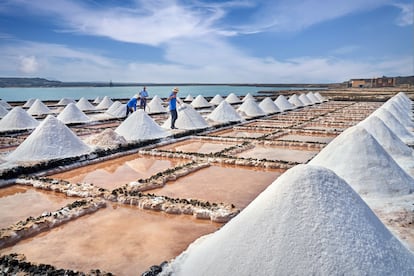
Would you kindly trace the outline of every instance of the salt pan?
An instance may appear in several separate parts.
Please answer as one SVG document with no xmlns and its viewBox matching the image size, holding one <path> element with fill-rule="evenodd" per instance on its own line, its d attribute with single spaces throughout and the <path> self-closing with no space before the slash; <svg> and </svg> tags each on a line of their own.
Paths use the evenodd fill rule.
<svg viewBox="0 0 414 276">
<path fill-rule="evenodd" d="M 243 120 L 243 119 L 231 105 L 227 102 L 223 100 L 207 117 L 209 119 L 213 121 L 224 123 L 231 122 L 238 122 Z"/>
<path fill-rule="evenodd" d="M 31 129 L 36 128 L 39 124 L 40 123 L 36 120 L 29 114 L 23 109 L 20 107 L 15 107 L 5 115 L 0 121 L 0 131 L 7 131 L 16 130 Z"/>
<path fill-rule="evenodd" d="M 298 165 L 284 173 L 238 215 L 216 232 L 195 241 L 163 270 L 162 275 L 245 275 L 412 275 L 414 271 L 414 256 L 388 230 L 359 196 L 345 181 L 329 170 L 318 166 Z"/>
</svg>

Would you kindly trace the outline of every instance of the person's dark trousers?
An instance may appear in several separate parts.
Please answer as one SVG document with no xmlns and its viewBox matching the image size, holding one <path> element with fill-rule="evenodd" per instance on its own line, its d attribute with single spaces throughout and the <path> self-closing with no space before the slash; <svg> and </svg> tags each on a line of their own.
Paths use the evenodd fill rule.
<svg viewBox="0 0 414 276">
<path fill-rule="evenodd" d="M 176 121 L 178 117 L 177 110 L 170 110 L 171 116 L 172 117 L 171 120 L 171 129 L 175 129 L 176 128 L 175 125 L 175 121 Z"/>
<path fill-rule="evenodd" d="M 128 117 L 129 113 L 133 113 L 133 108 L 126 106 L 126 117 Z"/>
<path fill-rule="evenodd" d="M 146 98 L 142 98 L 140 102 L 140 108 L 144 110 L 145 112 L 146 106 L 146 102 L 147 102 Z"/>
</svg>

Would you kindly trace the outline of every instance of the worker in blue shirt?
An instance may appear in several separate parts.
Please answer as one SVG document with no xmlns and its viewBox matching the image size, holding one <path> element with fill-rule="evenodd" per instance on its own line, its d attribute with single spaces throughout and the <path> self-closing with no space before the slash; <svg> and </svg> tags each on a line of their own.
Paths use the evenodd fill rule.
<svg viewBox="0 0 414 276">
<path fill-rule="evenodd" d="M 140 108 L 144 109 L 145 112 L 145 110 L 147 101 L 148 93 L 145 86 L 144 86 L 142 91 L 139 93 L 140 99 Z"/>
<path fill-rule="evenodd" d="M 128 117 L 129 113 L 134 113 L 132 112 L 136 111 L 137 101 L 139 99 L 139 95 L 138 94 L 134 95 L 127 103 L 126 108 L 126 117 Z"/>
<path fill-rule="evenodd" d="M 177 108 L 177 94 L 179 90 L 176 86 L 171 93 L 167 101 L 169 101 L 169 106 L 171 117 L 171 129 L 176 129 L 175 125 L 175 121 L 176 121 L 178 117 Z"/>
</svg>

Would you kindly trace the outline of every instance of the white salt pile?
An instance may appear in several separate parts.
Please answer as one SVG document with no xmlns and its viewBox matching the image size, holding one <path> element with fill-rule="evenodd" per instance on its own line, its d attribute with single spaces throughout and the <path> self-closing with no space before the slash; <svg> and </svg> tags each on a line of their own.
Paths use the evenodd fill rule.
<svg viewBox="0 0 414 276">
<path fill-rule="evenodd" d="M 106 113 L 112 116 L 112 113 L 118 109 L 122 104 L 120 101 L 115 101 L 106 111 Z"/>
<path fill-rule="evenodd" d="M 188 94 L 184 100 L 184 101 L 188 102 L 192 102 L 194 99 L 192 95 Z"/>
<path fill-rule="evenodd" d="M 398 103 L 399 102 L 393 99 L 388 100 L 382 107 L 386 109 L 398 119 L 404 126 L 410 130 L 414 129 L 414 124 L 411 117 L 412 114 L 410 109 L 407 110 L 404 106 Z"/>
<path fill-rule="evenodd" d="M 216 106 L 220 104 L 223 100 L 224 102 L 224 100 L 221 95 L 217 94 L 210 100 L 210 104 L 216 105 Z"/>
<path fill-rule="evenodd" d="M 27 100 L 26 103 L 22 106 L 26 108 L 27 108 L 31 107 L 33 103 L 34 103 L 36 99 L 30 98 L 32 99 Z"/>
<path fill-rule="evenodd" d="M 122 136 L 116 133 L 114 130 L 110 129 L 106 129 L 100 133 L 93 135 L 90 136 L 85 139 L 85 143 L 86 143 L 91 146 L 104 149 L 117 147 L 121 144 L 123 144 L 127 143 L 126 139 Z"/>
<path fill-rule="evenodd" d="M 366 129 L 379 143 L 394 159 L 403 169 L 410 169 L 414 167 L 414 151 L 409 147 L 396 135 L 387 127 L 383 121 L 376 116 L 370 116 L 358 124 L 359 125 Z"/>
<path fill-rule="evenodd" d="M 386 109 L 381 107 L 382 108 L 379 108 L 374 112 L 371 114 L 380 118 L 404 143 L 410 144 L 414 144 L 414 135 L 410 132 L 407 129 L 395 116 Z"/>
<path fill-rule="evenodd" d="M 33 161 L 38 161 L 51 159 L 62 158 L 77 156 L 89 153 L 92 150 L 64 124 L 50 114 L 46 118 L 11 154 L 6 157 L 6 160 L 18 162 Z"/>
<path fill-rule="evenodd" d="M 284 95 L 279 95 L 277 99 L 274 102 L 277 106 L 282 112 L 285 111 L 292 110 L 296 108 L 295 106 L 288 101 Z"/>
<path fill-rule="evenodd" d="M 149 104 L 151 103 L 155 103 L 157 102 L 162 105 L 163 104 L 163 100 L 157 95 L 155 95 L 151 100 L 149 103 Z"/>
<path fill-rule="evenodd" d="M 278 107 L 272 100 L 270 97 L 266 97 L 259 103 L 259 107 L 267 114 L 272 114 L 277 113 L 282 111 L 278 108 Z"/>
<path fill-rule="evenodd" d="M 81 97 L 83 98 L 80 98 L 78 102 L 76 104 L 79 109 L 83 111 L 88 111 L 95 110 L 95 108 L 85 97 Z"/>
<path fill-rule="evenodd" d="M 223 100 L 207 117 L 209 119 L 213 121 L 222 123 L 233 122 L 239 122 L 243 120 L 243 119 L 231 105 L 227 102 Z"/>
<path fill-rule="evenodd" d="M 329 101 L 324 97 L 318 92 L 314 93 L 314 95 L 322 102 L 324 102 Z"/>
<path fill-rule="evenodd" d="M 303 107 L 304 105 L 304 104 L 299 98 L 296 94 L 293 94 L 293 95 L 289 97 L 288 101 L 295 106 L 299 108 L 299 107 Z"/>
<path fill-rule="evenodd" d="M 189 105 L 187 104 L 182 104 L 180 108 L 177 109 L 178 117 L 175 123 L 175 127 L 179 129 L 191 130 L 208 128 L 210 126 L 209 125 L 201 115 L 194 109 Z M 164 123 L 162 126 L 164 128 L 168 128 L 168 130 L 171 126 L 171 115 Z"/>
<path fill-rule="evenodd" d="M 240 97 L 237 97 L 234 93 L 230 93 L 225 99 L 225 101 L 226 101 L 231 104 L 239 103 L 241 102 L 239 98 Z"/>
<path fill-rule="evenodd" d="M 115 118 L 122 118 L 126 116 L 126 104 L 122 104 L 121 102 L 117 101 L 115 101 L 111 106 L 105 113 Z"/>
<path fill-rule="evenodd" d="M 323 102 L 315 96 L 312 92 L 308 92 L 306 95 L 309 100 L 314 104 Z"/>
<path fill-rule="evenodd" d="M 106 96 L 102 99 L 102 100 L 96 107 L 96 109 L 108 109 L 113 103 L 113 102 L 110 97 Z"/>
<path fill-rule="evenodd" d="M 167 111 L 162 104 L 162 100 L 158 97 L 159 98 L 154 98 L 148 103 L 147 108 L 147 112 L 150 114 L 166 113 Z"/>
<path fill-rule="evenodd" d="M 384 149 L 370 133 L 360 126 L 354 126 L 346 130 L 329 143 L 326 147 L 309 162 L 309 164 L 323 166 L 332 170 L 341 177 L 361 195 L 374 196 L 391 196 L 408 194 L 414 191 L 414 179 L 407 174 Z"/>
<path fill-rule="evenodd" d="M 412 275 L 414 271 L 414 256 L 383 224 L 361 198 L 345 181 L 329 170 L 318 166 L 298 165 L 284 173 L 239 214 L 215 233 L 202 237 L 194 242 L 182 253 L 164 268 L 161 275 L 330 275 Z"/>
<path fill-rule="evenodd" d="M 298 97 L 301 102 L 306 106 L 314 105 L 313 104 L 313 102 L 308 98 L 306 94 L 302 94 Z"/>
<path fill-rule="evenodd" d="M 245 100 L 251 99 L 255 100 L 255 99 L 251 93 L 247 93 L 242 100 L 242 102 L 247 101 Z"/>
<path fill-rule="evenodd" d="M 7 115 L 8 111 L 3 105 L 0 105 L 0 118 L 5 117 L 3 116 Z"/>
<path fill-rule="evenodd" d="M 191 106 L 194 108 L 198 108 L 211 107 L 211 105 L 202 95 L 198 95 L 191 103 Z"/>
<path fill-rule="evenodd" d="M 66 124 L 77 123 L 85 123 L 90 121 L 90 118 L 86 115 L 73 103 L 69 103 L 64 109 L 57 117 L 59 120 Z"/>
<path fill-rule="evenodd" d="M 238 108 L 237 110 L 247 117 L 252 117 L 265 116 L 266 114 L 266 112 L 261 109 L 254 99 L 248 99 L 242 103 Z"/>
<path fill-rule="evenodd" d="M 128 141 L 141 141 L 146 140 L 157 139 L 166 137 L 170 134 L 163 129 L 143 110 L 139 109 L 122 122 L 115 130 L 116 133 L 124 137 Z"/>
<path fill-rule="evenodd" d="M 0 131 L 22 130 L 25 129 L 32 129 L 36 128 L 39 124 L 40 123 L 36 120 L 29 114 L 23 109 L 20 107 L 15 107 L 5 115 L 0 121 Z"/>
<path fill-rule="evenodd" d="M 96 104 L 98 104 L 102 101 L 103 97 L 99 96 L 98 96 L 94 99 L 93 103 Z"/>
<path fill-rule="evenodd" d="M 41 100 L 37 99 L 36 99 L 29 109 L 27 111 L 28 114 L 33 115 L 43 115 L 50 114 L 51 112 L 51 111 Z"/>
<path fill-rule="evenodd" d="M 0 99 L 0 106 L 4 107 L 7 111 L 8 110 L 12 109 L 12 106 L 6 101 L 2 99 Z"/>
<path fill-rule="evenodd" d="M 68 98 L 63 98 L 56 104 L 59 106 L 65 106 L 71 103 L 77 104 L 76 103 L 76 101 L 72 99 Z"/>
</svg>

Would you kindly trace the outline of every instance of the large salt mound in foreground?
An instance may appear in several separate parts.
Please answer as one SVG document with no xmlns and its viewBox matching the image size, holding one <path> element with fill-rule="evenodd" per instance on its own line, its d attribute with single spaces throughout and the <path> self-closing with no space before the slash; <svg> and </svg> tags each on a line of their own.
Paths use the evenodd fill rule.
<svg viewBox="0 0 414 276">
<path fill-rule="evenodd" d="M 224 123 L 231 122 L 239 122 L 243 120 L 243 119 L 231 105 L 227 102 L 223 100 L 207 117 L 209 119 L 213 121 Z"/>
<path fill-rule="evenodd" d="M 360 126 L 354 126 L 346 130 L 329 143 L 326 147 L 309 162 L 309 164 L 323 166 L 332 170 L 346 181 L 361 195 L 387 196 L 402 195 L 408 194 L 414 191 L 414 179 L 407 174 L 382 147 L 373 136 Z"/>
<path fill-rule="evenodd" d="M 49 115 L 10 155 L 6 157 L 6 160 L 11 161 L 38 161 L 59 158 L 63 158 L 84 155 L 92 150 L 63 123 L 51 115 Z"/>
<path fill-rule="evenodd" d="M 122 136 L 127 140 L 132 141 L 138 141 L 156 139 L 167 137 L 169 134 L 163 129 L 148 115 L 141 109 L 139 109 L 131 115 L 115 129 L 116 133 Z"/>
<path fill-rule="evenodd" d="M 414 256 L 388 230 L 364 202 L 345 181 L 329 170 L 321 167 L 306 165 L 298 165 L 284 173 L 238 215 L 216 232 L 198 239 L 164 269 L 162 275 L 226 275 L 414 275 Z"/>
<path fill-rule="evenodd" d="M 187 104 L 182 104 L 180 108 L 177 109 L 178 117 L 178 118 L 175 123 L 175 127 L 179 129 L 191 130 L 198 129 L 208 128 L 210 126 L 209 125 L 201 115 L 194 109 L 189 105 Z M 171 116 L 169 116 L 169 117 L 164 123 L 162 126 L 164 128 L 170 128 L 171 124 Z"/>
<path fill-rule="evenodd" d="M 5 115 L 0 121 L 0 131 L 20 130 L 27 129 L 32 129 L 36 128 L 39 124 L 39 122 L 35 119 L 23 109 L 20 107 L 15 107 Z"/>
<path fill-rule="evenodd" d="M 82 112 L 74 103 L 69 103 L 64 109 L 57 117 L 59 120 L 66 124 L 75 123 L 85 123 L 90 121 L 89 117 Z"/>
</svg>

